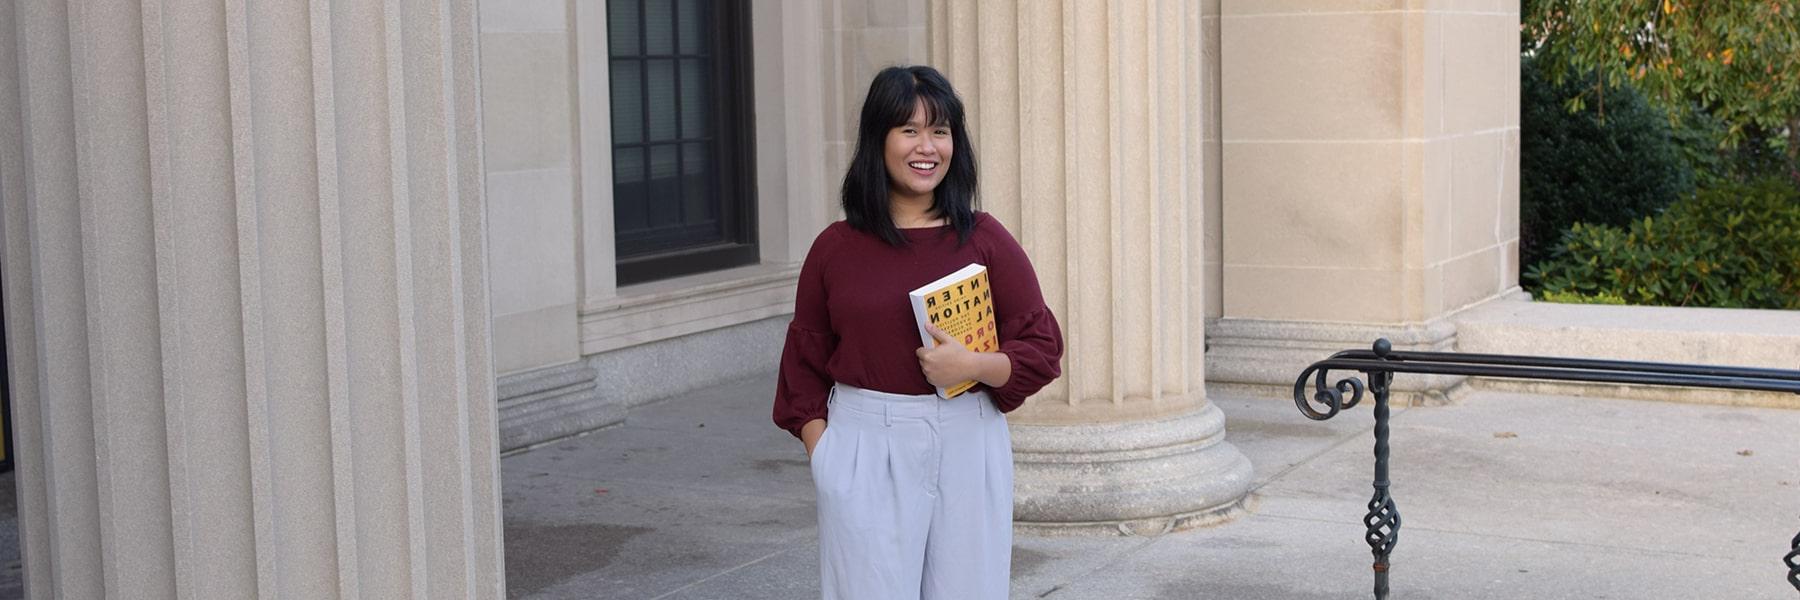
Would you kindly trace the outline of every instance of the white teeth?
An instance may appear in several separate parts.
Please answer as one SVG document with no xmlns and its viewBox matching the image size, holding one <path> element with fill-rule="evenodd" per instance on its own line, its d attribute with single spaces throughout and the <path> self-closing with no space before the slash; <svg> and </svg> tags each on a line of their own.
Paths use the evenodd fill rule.
<svg viewBox="0 0 1800 600">
<path fill-rule="evenodd" d="M 936 167 L 938 163 L 928 162 L 913 162 L 908 165 L 914 168 L 924 170 L 929 170 Z"/>
</svg>

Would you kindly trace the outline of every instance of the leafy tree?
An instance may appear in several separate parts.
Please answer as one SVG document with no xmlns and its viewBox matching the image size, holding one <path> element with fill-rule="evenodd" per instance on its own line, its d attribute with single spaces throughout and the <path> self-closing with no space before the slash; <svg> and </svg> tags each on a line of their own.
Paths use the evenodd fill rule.
<svg viewBox="0 0 1800 600">
<path fill-rule="evenodd" d="M 1557 87 L 1549 84 L 1542 59 L 1526 59 L 1522 65 L 1520 204 L 1521 264 L 1529 267 L 1549 258 L 1563 233 L 1574 223 L 1624 226 L 1644 216 L 1653 215 L 1694 190 L 1695 177 L 1686 148 L 1674 134 L 1664 113 L 1649 104 L 1630 85 L 1606 90 L 1610 117 L 1603 123 L 1593 105 L 1576 112 L 1565 111 L 1560 100 L 1581 92 L 1574 80 Z M 1700 143 L 1704 149 L 1717 143 L 1714 137 Z M 1693 153 L 1709 159 L 1717 154 L 1697 150 Z"/>
<path fill-rule="evenodd" d="M 1559 83 L 1571 78 L 1592 77 L 1584 92 L 1565 100 L 1572 112 L 1593 104 L 1604 113 L 1607 90 L 1629 81 L 1668 110 L 1672 118 L 1696 107 L 1724 127 L 1723 144 L 1732 148 L 1744 140 L 1760 138 L 1787 157 L 1789 166 L 1800 153 L 1800 3 L 1795 0 L 1524 0 L 1522 51 L 1551 65 L 1552 79 Z"/>
</svg>

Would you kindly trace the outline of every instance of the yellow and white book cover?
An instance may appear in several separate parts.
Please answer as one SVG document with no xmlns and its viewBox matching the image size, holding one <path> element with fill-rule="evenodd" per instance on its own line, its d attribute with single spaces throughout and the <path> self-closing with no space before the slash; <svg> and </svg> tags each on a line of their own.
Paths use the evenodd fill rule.
<svg viewBox="0 0 1800 600">
<path fill-rule="evenodd" d="M 934 325 L 975 352 L 998 352 L 999 344 L 987 272 L 984 265 L 972 264 L 912 291 L 909 296 L 923 347 L 935 346 L 935 341 L 925 327 L 927 323 Z M 947 387 L 938 387 L 938 395 L 947 399 L 962 394 L 975 385 L 976 381 L 970 380 Z"/>
</svg>

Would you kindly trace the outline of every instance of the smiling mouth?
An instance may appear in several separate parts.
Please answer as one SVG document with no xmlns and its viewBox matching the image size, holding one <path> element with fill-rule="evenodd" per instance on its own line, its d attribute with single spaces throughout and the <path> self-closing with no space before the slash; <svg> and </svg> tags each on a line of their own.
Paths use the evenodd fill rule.
<svg viewBox="0 0 1800 600">
<path fill-rule="evenodd" d="M 923 174 L 928 175 L 934 171 L 939 166 L 939 162 L 925 161 L 916 161 L 907 163 L 912 169 Z"/>
</svg>

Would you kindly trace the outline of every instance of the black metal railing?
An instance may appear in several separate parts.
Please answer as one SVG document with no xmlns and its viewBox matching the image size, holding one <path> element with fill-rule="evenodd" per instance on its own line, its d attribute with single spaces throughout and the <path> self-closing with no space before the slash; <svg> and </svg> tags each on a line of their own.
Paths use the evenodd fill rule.
<svg viewBox="0 0 1800 600">
<path fill-rule="evenodd" d="M 1384 600 L 1388 594 L 1388 560 L 1396 544 L 1401 526 L 1400 514 L 1389 491 L 1389 394 L 1394 373 L 1405 373 L 1592 382 L 1788 392 L 1800 394 L 1800 370 L 1792 370 L 1510 355 L 1394 351 L 1387 339 L 1376 340 L 1372 350 L 1342 351 L 1309 366 L 1295 382 L 1294 399 L 1301 413 L 1314 420 L 1326 420 L 1360 403 L 1366 392 L 1374 396 L 1375 440 L 1374 494 L 1367 507 L 1365 540 L 1372 549 L 1375 598 Z M 1786 578 L 1800 591 L 1800 535 L 1796 536 L 1784 561 L 1788 569 Z M 1367 386 L 1355 376 L 1330 382 L 1330 370 L 1362 372 L 1368 379 Z M 1309 379 L 1313 390 L 1307 393 Z"/>
</svg>

